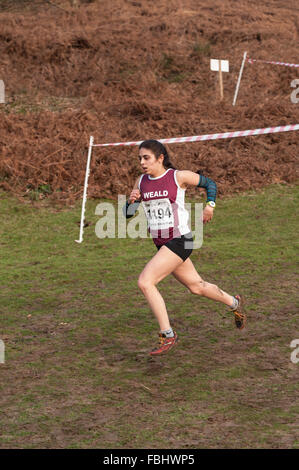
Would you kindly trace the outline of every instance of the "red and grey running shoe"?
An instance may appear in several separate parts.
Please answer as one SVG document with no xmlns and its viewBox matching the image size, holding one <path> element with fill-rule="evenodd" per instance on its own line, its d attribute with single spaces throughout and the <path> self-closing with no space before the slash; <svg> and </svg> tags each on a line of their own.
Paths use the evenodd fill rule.
<svg viewBox="0 0 299 470">
<path fill-rule="evenodd" d="M 166 335 L 165 334 L 159 333 L 159 346 L 152 350 L 149 354 L 152 356 L 156 356 L 160 355 L 165 354 L 178 342 L 178 337 L 175 331 L 173 337 L 166 337 Z"/>
<path fill-rule="evenodd" d="M 246 315 L 244 312 L 244 300 L 240 295 L 236 295 L 234 296 L 238 301 L 238 305 L 237 309 L 233 311 L 235 319 L 235 324 L 238 329 L 242 329 L 245 327 L 246 321 Z"/>
</svg>

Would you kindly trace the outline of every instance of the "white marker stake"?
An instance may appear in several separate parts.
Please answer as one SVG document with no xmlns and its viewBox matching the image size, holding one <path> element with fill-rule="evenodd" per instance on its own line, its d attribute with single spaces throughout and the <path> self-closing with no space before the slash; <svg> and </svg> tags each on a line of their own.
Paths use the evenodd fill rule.
<svg viewBox="0 0 299 470">
<path fill-rule="evenodd" d="M 0 80 L 0 104 L 5 104 L 5 85 L 3 80 Z"/>
<path fill-rule="evenodd" d="M 241 66 L 237 83 L 235 93 L 233 102 L 233 106 L 235 106 L 238 94 L 240 83 L 243 71 L 244 66 L 245 64 L 247 53 L 248 52 L 244 52 L 243 59 Z"/>
<path fill-rule="evenodd" d="M 223 98 L 223 85 L 222 72 L 229 72 L 229 61 L 225 60 L 211 59 L 210 62 L 210 69 L 213 71 L 218 71 L 219 73 L 219 78 L 220 96 L 221 101 Z"/>
<path fill-rule="evenodd" d="M 219 73 L 219 78 L 220 94 L 220 99 L 222 102 L 223 98 L 223 86 L 222 73 L 221 66 L 221 62 L 220 60 Z"/>
<path fill-rule="evenodd" d="M 0 339 L 0 364 L 3 363 L 5 363 L 5 346 L 4 341 Z"/>
<path fill-rule="evenodd" d="M 94 141 L 94 137 L 90 135 L 90 139 L 88 151 L 88 156 L 87 161 L 85 178 L 84 189 L 82 205 L 81 213 L 80 232 L 79 236 L 79 240 L 74 240 L 78 243 L 82 243 L 83 239 L 84 219 L 85 213 L 85 209 L 87 194 L 88 180 L 90 172 L 90 165 L 92 150 L 93 143 Z"/>
</svg>

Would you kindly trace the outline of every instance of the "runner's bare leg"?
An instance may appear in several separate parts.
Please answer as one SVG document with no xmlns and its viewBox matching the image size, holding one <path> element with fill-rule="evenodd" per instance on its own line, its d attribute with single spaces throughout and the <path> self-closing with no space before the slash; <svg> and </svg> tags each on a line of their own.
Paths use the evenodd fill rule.
<svg viewBox="0 0 299 470">
<path fill-rule="evenodd" d="M 213 300 L 221 302 L 229 306 L 231 306 L 233 302 L 233 297 L 219 288 L 217 285 L 209 283 L 203 280 L 198 273 L 189 257 L 188 259 L 177 267 L 172 273 L 175 278 L 184 285 L 194 294 L 200 295 L 208 298 Z"/>
<path fill-rule="evenodd" d="M 162 246 L 155 256 L 149 261 L 140 275 L 138 281 L 138 285 L 145 296 L 150 306 L 150 307 L 158 321 L 161 331 L 169 330 L 170 326 L 168 315 L 164 300 L 156 286 L 160 281 L 179 267 L 184 262 L 181 258 L 166 247 Z"/>
</svg>

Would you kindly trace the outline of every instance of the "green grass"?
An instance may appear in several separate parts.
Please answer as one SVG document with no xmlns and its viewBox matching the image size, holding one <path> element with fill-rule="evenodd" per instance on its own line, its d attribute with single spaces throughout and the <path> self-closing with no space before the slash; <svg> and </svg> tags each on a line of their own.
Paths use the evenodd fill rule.
<svg viewBox="0 0 299 470">
<path fill-rule="evenodd" d="M 197 41 L 195 43 L 193 47 L 192 54 L 193 56 L 197 56 L 201 57 L 210 56 L 211 52 L 211 43 L 209 42 L 205 42 L 205 43 Z"/>
<path fill-rule="evenodd" d="M 25 115 L 33 113 L 38 113 L 46 109 L 55 112 L 60 112 L 70 108 L 72 109 L 77 106 L 82 102 L 82 97 L 75 97 L 50 96 L 42 97 L 36 92 L 24 89 L 19 89 L 16 94 L 12 95 L 6 92 L 6 102 L 2 106 L 3 112 L 7 114 L 21 114 Z M 39 194 L 43 192 L 43 188 L 38 188 Z M 45 187 L 49 185 L 41 185 Z M 46 188 L 46 192 L 48 192 Z"/>
<path fill-rule="evenodd" d="M 231 316 L 222 304 L 194 296 L 171 277 L 160 282 L 159 289 L 164 297 L 172 323 L 181 338 L 178 347 L 164 358 L 150 359 L 147 354 L 156 342 L 157 324 L 137 286 L 138 275 L 156 251 L 150 239 L 97 239 L 94 229 L 99 217 L 94 212 L 99 201 L 88 201 L 86 218 L 91 223 L 85 230 L 83 244 L 74 243 L 79 234 L 80 201 L 72 208 L 58 211 L 53 208 L 20 203 L 5 193 L 0 193 L 1 228 L 0 233 L 0 275 L 1 321 L 0 337 L 6 345 L 5 364 L 0 364 L 1 417 L 0 422 L 1 448 L 25 448 L 54 447 L 81 448 L 173 448 L 298 447 L 295 430 L 298 411 L 295 407 L 298 366 L 290 361 L 290 341 L 296 338 L 297 308 L 298 299 L 295 280 L 297 251 L 297 225 L 298 186 L 275 185 L 258 193 L 250 192 L 218 201 L 213 222 L 205 227 L 203 248 L 193 251 L 191 259 L 202 277 L 231 293 L 242 292 L 247 299 L 248 327 L 244 333 L 235 331 Z"/>
</svg>

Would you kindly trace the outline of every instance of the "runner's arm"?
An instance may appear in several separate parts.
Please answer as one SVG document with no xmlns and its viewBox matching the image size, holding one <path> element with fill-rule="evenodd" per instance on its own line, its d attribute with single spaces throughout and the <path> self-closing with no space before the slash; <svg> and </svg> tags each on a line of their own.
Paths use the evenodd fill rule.
<svg viewBox="0 0 299 470">
<path fill-rule="evenodd" d="M 197 173 L 187 170 L 177 171 L 177 180 L 180 186 L 185 190 L 188 185 L 201 187 L 206 189 L 207 195 L 207 202 L 211 201 L 215 202 L 217 193 L 217 186 L 215 182 L 211 179 L 201 174 Z"/>
<path fill-rule="evenodd" d="M 203 175 L 202 175 L 199 170 L 197 173 L 199 174 L 200 178 L 198 186 L 206 189 L 207 195 L 207 202 L 211 201 L 215 203 L 217 194 L 217 186 L 215 182 L 211 179 L 210 178 Z"/>
<path fill-rule="evenodd" d="M 135 182 L 135 183 L 128 200 L 124 206 L 123 209 L 123 213 L 126 218 L 130 218 L 134 216 L 138 208 L 141 198 L 141 196 L 139 188 L 139 182 L 140 178 L 139 176 Z"/>
<path fill-rule="evenodd" d="M 207 223 L 211 220 L 213 216 L 214 208 L 209 205 L 209 203 L 215 203 L 217 192 L 217 186 L 215 182 L 209 178 L 204 176 L 204 175 L 187 170 L 177 171 L 176 177 L 179 185 L 185 190 L 188 185 L 201 187 L 206 189 L 207 195 L 207 204 L 204 209 L 203 214 L 203 223 Z"/>
<path fill-rule="evenodd" d="M 128 200 L 130 204 L 134 203 L 136 200 L 136 202 L 140 202 L 141 200 L 141 194 L 139 189 L 139 185 L 140 177 L 138 177 L 135 182 L 133 189 L 131 192 L 131 193 Z"/>
</svg>

